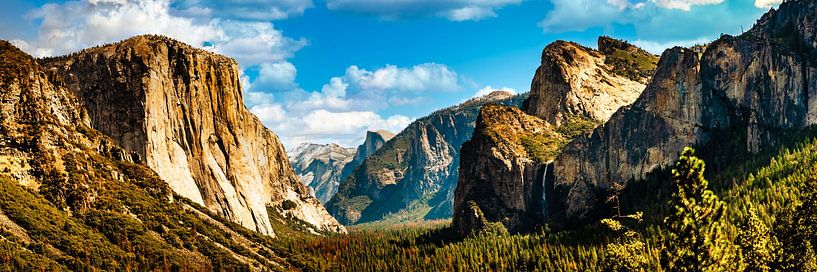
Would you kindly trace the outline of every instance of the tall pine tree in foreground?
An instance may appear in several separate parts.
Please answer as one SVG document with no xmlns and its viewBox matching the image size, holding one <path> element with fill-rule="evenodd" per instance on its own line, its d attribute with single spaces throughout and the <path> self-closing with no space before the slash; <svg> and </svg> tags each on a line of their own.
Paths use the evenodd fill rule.
<svg viewBox="0 0 817 272">
<path fill-rule="evenodd" d="M 712 191 L 708 190 L 708 181 L 703 177 L 705 165 L 703 161 L 696 157 L 694 149 L 688 147 L 684 149 L 672 172 L 675 190 L 671 198 L 669 215 L 665 219 L 665 225 L 667 229 L 667 235 L 664 239 L 661 262 L 663 267 L 668 271 L 733 271 L 740 270 L 738 257 L 734 246 L 729 242 L 723 229 L 726 225 L 725 219 L 726 211 L 726 206 Z"/>
</svg>

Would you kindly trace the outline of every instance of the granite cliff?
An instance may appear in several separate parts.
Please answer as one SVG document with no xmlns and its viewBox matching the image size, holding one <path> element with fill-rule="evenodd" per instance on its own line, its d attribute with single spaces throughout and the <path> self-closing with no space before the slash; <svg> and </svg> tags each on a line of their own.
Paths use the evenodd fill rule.
<svg viewBox="0 0 817 272">
<path fill-rule="evenodd" d="M 93 128 L 98 119 L 93 118 L 81 97 L 59 77 L 54 77 L 33 58 L 5 41 L 0 41 L 0 163 L 0 251 L 6 258 L 6 266 L 22 271 L 152 271 L 156 270 L 239 271 L 289 270 L 293 268 L 271 239 L 237 225 L 178 195 L 152 169 L 138 162 L 144 162 L 144 154 L 120 147 L 118 141 Z"/>
<path fill-rule="evenodd" d="M 320 144 L 304 143 L 288 154 L 295 172 L 304 185 L 309 186 L 312 195 L 317 197 L 322 203 L 326 203 L 337 193 L 340 182 L 353 172 L 355 168 L 384 145 L 387 141 L 394 137 L 393 133 L 383 130 L 367 131 L 364 142 L 355 149 L 351 148 L 344 148 L 336 144 Z"/>
<path fill-rule="evenodd" d="M 462 235 L 478 231 L 479 226 L 474 226 L 470 222 L 481 222 L 473 216 L 481 214 L 488 222 L 500 222 L 511 232 L 525 231 L 543 223 L 548 215 L 546 189 L 552 186 L 546 182 L 552 181 L 553 160 L 571 138 L 580 137 L 608 119 L 616 110 L 633 102 L 645 88 L 644 82 L 652 75 L 657 57 L 625 42 L 607 37 L 600 37 L 598 41 L 599 52 L 570 42 L 558 41 L 547 46 L 543 51 L 541 63 L 535 74 L 531 84 L 531 93 L 525 102 L 525 111 L 501 106 L 486 106 L 481 110 L 473 137 L 462 146 L 460 174 L 454 202 L 453 227 Z"/>
<path fill-rule="evenodd" d="M 51 77 L 62 81 L 78 97 L 88 113 L 91 127 L 114 139 L 124 150 L 136 154 L 137 160 L 151 168 L 178 194 L 248 228 L 264 234 L 274 235 L 267 210 L 268 205 L 282 214 L 297 218 L 314 226 L 315 230 L 344 232 L 344 228 L 329 215 L 317 199 L 309 195 L 308 189 L 298 180 L 276 135 L 266 128 L 244 107 L 237 63 L 232 59 L 218 55 L 160 36 L 139 36 L 117 43 L 89 49 L 64 57 L 47 59 L 42 62 Z"/>
<path fill-rule="evenodd" d="M 310 188 L 310 194 L 316 197 L 323 203 L 327 202 L 337 191 L 342 170 L 352 161 L 355 155 L 355 149 L 342 147 L 336 144 L 323 144 L 303 143 L 291 152 L 289 152 L 289 159 L 297 176 L 302 183 Z"/>
<path fill-rule="evenodd" d="M 495 92 L 486 96 L 470 100 L 456 106 L 440 110 L 417 120 L 393 138 L 356 168 L 341 184 L 338 193 L 327 204 L 327 208 L 341 223 L 350 224 L 377 221 L 401 222 L 450 217 L 456 184 L 459 173 L 459 152 L 461 145 L 471 137 L 479 108 L 488 103 L 498 103 L 508 105 L 519 106 L 526 95 L 512 95 L 506 92 Z"/>
<path fill-rule="evenodd" d="M 652 81 L 637 102 L 613 115 L 610 120 L 587 137 L 583 137 L 569 144 L 554 163 L 554 179 L 553 211 L 570 220 L 590 219 L 595 212 L 599 193 L 607 190 L 613 182 L 628 183 L 641 179 L 659 167 L 670 165 L 685 146 L 704 144 L 723 131 L 737 131 L 746 151 L 754 152 L 777 145 L 784 134 L 817 123 L 817 66 L 814 61 L 817 57 L 817 1 L 788 1 L 763 16 L 751 30 L 739 36 L 726 35 L 706 46 L 697 49 L 673 48 L 664 52 Z"/>
</svg>

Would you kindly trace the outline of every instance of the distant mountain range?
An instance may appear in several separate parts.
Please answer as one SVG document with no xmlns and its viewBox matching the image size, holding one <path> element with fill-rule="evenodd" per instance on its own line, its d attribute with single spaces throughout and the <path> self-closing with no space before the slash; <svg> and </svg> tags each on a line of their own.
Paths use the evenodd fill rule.
<svg viewBox="0 0 817 272">
<path fill-rule="evenodd" d="M 311 193 L 324 203 L 328 202 L 336 193 L 340 183 L 358 166 L 369 156 L 381 147 L 395 135 L 382 129 L 377 131 L 368 131 L 364 143 L 357 148 L 344 148 L 336 144 L 324 144 L 304 143 L 289 152 L 289 159 L 296 174 L 303 184 L 310 187 Z"/>
<path fill-rule="evenodd" d="M 378 221 L 401 222 L 450 217 L 453 194 L 458 175 L 460 145 L 472 136 L 474 124 L 480 107 L 488 103 L 521 106 L 526 94 L 516 95 L 501 91 L 467 101 L 459 105 L 440 110 L 417 120 L 411 124 L 368 158 L 341 182 L 338 192 L 326 205 L 328 210 L 342 223 L 349 224 Z"/>
</svg>

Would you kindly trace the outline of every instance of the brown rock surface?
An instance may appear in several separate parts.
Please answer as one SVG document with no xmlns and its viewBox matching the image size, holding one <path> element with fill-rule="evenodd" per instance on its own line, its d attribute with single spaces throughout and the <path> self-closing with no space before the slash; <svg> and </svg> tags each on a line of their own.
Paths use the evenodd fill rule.
<svg viewBox="0 0 817 272">
<path fill-rule="evenodd" d="M 601 36 L 599 46 L 604 52 L 597 51 L 571 42 L 559 41 L 550 44 L 543 50 L 541 64 L 537 70 L 531 84 L 531 93 L 525 104 L 526 112 L 543 119 L 555 125 L 560 125 L 577 116 L 604 122 L 621 106 L 633 103 L 645 88 L 644 82 L 649 78 L 642 75 L 651 75 L 656 57 L 624 42 Z M 640 72 L 627 77 L 629 70 Z M 643 67 L 638 66 L 640 62 Z"/>
<path fill-rule="evenodd" d="M 778 145 L 783 132 L 817 124 L 817 68 L 814 61 L 817 57 L 817 1 L 788 1 L 763 16 L 749 32 L 737 37 L 725 35 L 702 50 L 675 48 L 667 50 L 662 57 L 652 81 L 642 95 L 632 106 L 618 112 L 604 125 L 596 129 L 592 135 L 572 142 L 555 161 L 555 198 L 561 207 L 556 208 L 570 219 L 585 219 L 594 212 L 597 199 L 591 192 L 608 189 L 613 182 L 624 182 L 641 179 L 658 167 L 670 165 L 684 147 L 706 143 L 719 130 L 745 131 L 746 150 L 752 152 Z"/>
<path fill-rule="evenodd" d="M 462 146 L 461 155 L 460 180 L 455 193 L 453 226 L 463 235 L 468 234 L 474 227 L 468 222 L 473 222 L 473 209 L 468 203 L 474 203 L 488 222 L 501 222 L 511 233 L 528 229 L 544 221 L 545 217 L 544 181 L 548 163 L 557 154 L 558 150 L 567 140 L 561 135 L 554 131 L 552 126 L 539 118 L 526 114 L 518 108 L 495 105 L 486 105 L 481 109 L 473 137 Z"/>
<path fill-rule="evenodd" d="M 246 227 L 265 234 L 273 235 L 266 206 L 280 207 L 285 200 L 297 203 L 297 208 L 283 211 L 313 225 L 319 230 L 344 232 L 344 228 L 328 214 L 318 200 L 308 194 L 308 189 L 298 181 L 289 163 L 283 147 L 275 134 L 266 128 L 244 107 L 237 63 L 232 59 L 194 48 L 188 45 L 160 36 L 139 36 L 118 43 L 90 49 L 65 57 L 46 60 L 45 64 L 50 73 L 66 82 L 69 88 L 76 93 L 89 112 L 92 127 L 112 137 L 126 150 L 138 154 L 141 161 L 159 174 L 175 192 Z"/>
</svg>

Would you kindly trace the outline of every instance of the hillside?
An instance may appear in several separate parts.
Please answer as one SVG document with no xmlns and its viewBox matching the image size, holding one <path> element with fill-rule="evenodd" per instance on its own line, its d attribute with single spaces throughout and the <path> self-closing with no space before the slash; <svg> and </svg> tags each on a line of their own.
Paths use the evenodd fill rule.
<svg viewBox="0 0 817 272">
<path fill-rule="evenodd" d="M 51 78 L 64 82 L 67 88 L 74 93 L 87 111 L 91 127 L 112 138 L 128 152 L 136 154 L 138 162 L 148 166 L 167 182 L 174 192 L 235 222 L 260 233 L 274 236 L 266 207 L 273 206 L 281 213 L 296 217 L 320 231 L 343 231 L 343 227 L 327 213 L 319 201 L 309 195 L 308 189 L 295 176 L 284 149 L 277 136 L 269 130 L 244 106 L 238 66 L 235 60 L 208 52 L 165 37 L 148 35 L 134 37 L 120 42 L 88 49 L 63 57 L 44 59 L 42 63 Z M 297 204 L 287 209 L 283 209 L 285 203 Z"/>
<path fill-rule="evenodd" d="M 327 209 L 343 224 L 351 224 L 378 221 L 386 219 L 396 222 L 450 217 L 454 190 L 458 178 L 459 160 L 459 150 L 462 144 L 471 137 L 479 108 L 488 103 L 497 103 L 516 106 L 520 106 L 525 95 L 514 95 L 504 92 L 495 92 L 487 96 L 470 100 L 459 105 L 437 111 L 412 123 L 356 168 L 348 178 L 342 182 L 338 193 L 327 205 Z"/>
<path fill-rule="evenodd" d="M 80 98 L 59 78 L 49 77 L 45 69 L 32 58 L 7 42 L 0 40 L 0 106 L 3 110 L 0 116 L 0 219 L 0 250 L 5 268 L 21 271 L 134 270 L 248 270 L 263 271 L 292 269 L 292 263 L 284 257 L 289 254 L 270 239 L 221 218 L 195 203 L 175 193 L 157 173 L 139 162 L 142 157 L 119 146 L 115 140 L 91 127 L 94 123 Z M 272 220 L 287 221 L 282 216 Z"/>
<path fill-rule="evenodd" d="M 664 52 L 652 80 L 645 91 L 633 105 L 615 113 L 607 123 L 593 131 L 592 135 L 571 142 L 554 162 L 553 194 L 549 197 L 551 214 L 574 221 L 591 220 L 605 213 L 605 209 L 597 209 L 597 203 L 614 182 L 629 184 L 647 177 L 651 172 L 671 165 L 684 147 L 704 144 L 728 134 L 740 144 L 732 152 L 758 153 L 768 149 L 775 149 L 789 135 L 817 122 L 817 109 L 813 93 L 817 80 L 814 57 L 817 52 L 817 34 L 814 30 L 817 1 L 789 1 L 762 17 L 751 30 L 739 36 L 724 35 L 701 51 L 677 47 Z M 735 158 L 726 156 L 713 164 L 721 165 Z"/>
<path fill-rule="evenodd" d="M 543 51 L 541 63 L 535 74 L 531 84 L 533 92 L 525 101 L 525 111 L 499 107 L 483 107 L 476 124 L 477 128 L 472 138 L 462 146 L 460 176 L 455 194 L 453 226 L 462 235 L 481 231 L 492 223 L 500 223 L 512 233 L 529 231 L 545 224 L 548 217 L 549 188 L 553 186 L 547 182 L 553 178 L 553 161 L 569 141 L 577 137 L 581 137 L 609 119 L 613 112 L 632 103 L 644 88 L 642 81 L 648 81 L 653 72 L 654 66 L 650 66 L 655 56 L 625 42 L 607 37 L 599 37 L 598 42 L 599 52 L 570 42 L 558 41 L 547 46 Z"/>
</svg>

